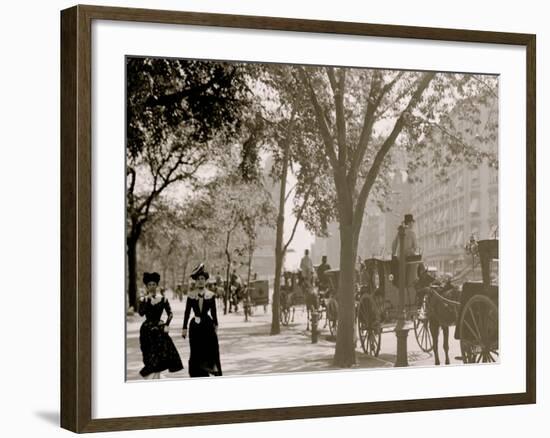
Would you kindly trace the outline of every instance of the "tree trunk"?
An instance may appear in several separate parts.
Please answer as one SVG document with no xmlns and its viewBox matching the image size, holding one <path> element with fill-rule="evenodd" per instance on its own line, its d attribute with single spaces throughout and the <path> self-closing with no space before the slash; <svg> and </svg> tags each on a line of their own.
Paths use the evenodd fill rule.
<svg viewBox="0 0 550 438">
<path fill-rule="evenodd" d="M 338 324 L 336 345 L 334 359 L 334 364 L 339 367 L 348 368 L 355 365 L 355 265 L 358 235 L 354 234 L 353 226 L 344 222 L 340 227 L 340 269 L 338 295 Z"/>
<path fill-rule="evenodd" d="M 231 233 L 229 230 L 226 234 L 225 251 L 227 265 L 226 263 L 226 284 L 224 294 L 224 301 L 223 299 L 224 307 L 224 315 L 228 313 L 228 301 L 231 289 L 230 282 L 231 257 L 229 250 L 229 245 Z"/>
<path fill-rule="evenodd" d="M 230 273 L 231 263 L 232 262 L 228 261 L 226 269 L 226 284 L 224 292 L 224 297 L 223 301 L 224 305 L 224 314 L 228 314 L 228 302 L 231 291 L 230 278 Z"/>
<path fill-rule="evenodd" d="M 188 285 L 187 273 L 187 269 L 189 261 L 189 257 L 187 256 L 186 256 L 183 263 L 182 270 L 182 281 L 181 279 L 182 288 L 186 287 L 187 283 Z"/>
<path fill-rule="evenodd" d="M 136 312 L 138 303 L 137 290 L 137 237 L 128 237 L 127 240 L 128 273 L 128 308 L 132 307 Z"/>
<path fill-rule="evenodd" d="M 282 173 L 280 184 L 279 211 L 277 219 L 275 258 L 275 268 L 274 289 L 272 299 L 272 314 L 271 335 L 275 335 L 280 334 L 280 286 L 284 257 L 283 244 L 284 222 L 285 206 L 286 184 L 288 171 L 289 157 L 288 144 L 286 144 L 283 154 Z"/>
<path fill-rule="evenodd" d="M 249 250 L 248 266 L 247 281 L 247 290 L 249 289 L 251 274 L 251 267 L 253 255 L 254 250 L 251 247 Z"/>
</svg>

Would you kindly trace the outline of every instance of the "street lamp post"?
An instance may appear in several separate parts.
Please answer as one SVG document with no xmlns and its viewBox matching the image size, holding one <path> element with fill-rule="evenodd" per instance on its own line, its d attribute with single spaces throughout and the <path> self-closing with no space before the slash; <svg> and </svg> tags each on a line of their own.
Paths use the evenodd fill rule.
<svg viewBox="0 0 550 438">
<path fill-rule="evenodd" d="M 405 327 L 405 308 L 404 304 L 405 300 L 406 274 L 406 262 L 404 244 L 405 229 L 403 225 L 400 225 L 398 229 L 399 249 L 399 299 L 398 318 L 395 330 L 397 341 L 397 349 L 396 360 L 394 366 L 397 367 L 404 367 L 408 366 L 407 349 L 407 340 L 409 328 Z"/>
</svg>

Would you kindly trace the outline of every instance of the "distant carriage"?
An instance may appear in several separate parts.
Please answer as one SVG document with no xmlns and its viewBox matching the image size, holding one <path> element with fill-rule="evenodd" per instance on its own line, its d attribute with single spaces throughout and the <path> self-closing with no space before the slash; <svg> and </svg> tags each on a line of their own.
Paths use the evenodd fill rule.
<svg viewBox="0 0 550 438">
<path fill-rule="evenodd" d="M 250 282 L 247 291 L 247 299 L 249 300 L 249 304 L 253 307 L 259 306 L 263 306 L 264 310 L 264 314 L 267 310 L 267 307 L 269 303 L 269 284 L 268 280 L 255 280 Z"/>
<path fill-rule="evenodd" d="M 280 291 L 281 296 L 280 300 L 281 304 L 280 309 L 280 318 L 283 325 L 287 325 L 294 320 L 295 310 L 297 306 L 305 306 L 304 308 L 307 313 L 307 325 L 306 330 L 308 330 L 312 321 L 313 311 L 318 310 L 319 306 L 318 294 L 316 293 L 312 283 L 304 279 L 299 271 L 294 272 L 286 270 L 283 274 L 283 279 Z"/>
<path fill-rule="evenodd" d="M 300 277 L 299 272 L 285 271 L 283 274 L 282 282 L 280 288 L 280 319 L 283 325 L 287 325 L 294 320 L 295 306 L 304 304 L 305 300 L 304 293 L 300 284 Z"/>
</svg>

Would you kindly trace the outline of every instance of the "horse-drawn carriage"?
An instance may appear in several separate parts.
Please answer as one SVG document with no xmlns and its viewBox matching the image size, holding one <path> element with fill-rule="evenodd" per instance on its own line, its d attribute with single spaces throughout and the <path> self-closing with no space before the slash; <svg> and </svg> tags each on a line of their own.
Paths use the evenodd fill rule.
<svg viewBox="0 0 550 438">
<path fill-rule="evenodd" d="M 303 277 L 300 271 L 293 272 L 287 271 L 283 274 L 283 280 L 280 291 L 280 319 L 283 325 L 287 325 L 294 321 L 295 311 L 297 306 L 303 306 L 302 311 L 306 313 L 306 330 L 309 330 L 313 322 L 313 316 L 315 311 L 319 311 L 319 295 L 316 291 L 313 284 L 313 278 L 308 279 Z"/>
<path fill-rule="evenodd" d="M 320 292 L 320 301 L 321 317 L 318 322 L 321 322 L 324 313 L 325 323 L 324 327 L 328 326 L 331 336 L 335 336 L 337 331 L 338 321 L 338 301 L 339 281 L 340 271 L 333 269 L 325 271 L 325 275 L 329 285 L 325 291 Z"/>
<path fill-rule="evenodd" d="M 251 309 L 257 306 L 262 306 L 265 314 L 267 311 L 267 307 L 269 303 L 269 284 L 268 280 L 255 280 L 250 282 L 248 288 L 245 288 L 243 305 L 244 305 L 246 311 L 252 314 Z"/>
<path fill-rule="evenodd" d="M 359 292 L 356 302 L 357 327 L 360 343 L 364 352 L 375 356 L 379 354 L 381 343 L 381 334 L 388 332 L 394 332 L 396 323 L 402 315 L 407 320 L 413 322 L 416 339 L 421 349 L 429 351 L 431 347 L 431 340 L 426 320 L 418 310 L 418 305 L 415 287 L 411 284 L 407 284 L 405 288 L 403 315 L 400 314 L 399 291 L 397 284 L 395 260 L 380 258 L 371 258 L 363 261 L 359 275 Z M 414 260 L 406 263 L 415 270 L 420 260 Z"/>
<path fill-rule="evenodd" d="M 427 353 L 434 350 L 435 362 L 439 365 L 439 354 L 434 345 L 437 341 L 439 329 L 443 328 L 446 363 L 449 363 L 448 352 L 448 326 L 455 324 L 455 338 L 460 340 L 461 356 L 464 363 L 493 362 L 498 359 L 498 239 L 478 241 L 479 260 L 481 267 L 482 281 L 465 282 L 460 289 L 452 284 L 452 278 L 443 281 L 437 280 L 426 271 L 427 276 L 418 278 L 414 286 L 405 288 L 404 318 L 412 321 L 417 342 L 420 348 Z M 357 314 L 357 322 L 359 338 L 364 351 L 375 356 L 379 353 L 382 333 L 394 330 L 395 321 L 399 318 L 398 309 L 399 295 L 398 288 L 393 284 L 391 260 L 369 259 L 364 262 L 360 277 L 360 282 L 367 292 L 358 299 Z M 421 284 L 424 278 L 430 279 L 425 284 Z"/>
<path fill-rule="evenodd" d="M 477 241 L 477 243 L 482 275 L 482 281 L 472 282 L 467 282 L 463 284 L 455 334 L 455 339 L 460 339 L 461 355 L 464 363 L 495 362 L 499 355 L 498 294 L 498 264 L 499 252 L 497 239 Z"/>
<path fill-rule="evenodd" d="M 300 273 L 298 272 L 285 271 L 283 274 L 283 281 L 280 288 L 280 304 L 281 302 L 280 311 L 280 319 L 283 325 L 287 325 L 294 320 L 295 306 L 305 304 L 305 295 L 300 279 Z"/>
<path fill-rule="evenodd" d="M 393 329 L 398 316 L 399 300 L 399 292 L 392 282 L 391 265 L 391 260 L 371 258 L 363 262 L 361 270 L 358 274 L 358 283 L 355 295 L 356 301 L 356 314 L 359 338 L 364 351 L 370 354 L 379 355 L 381 336 L 383 330 Z M 340 289 L 340 270 L 332 269 L 325 272 L 329 287 L 324 291 L 319 291 L 319 324 L 325 318 L 324 328 L 328 326 L 331 335 L 335 337 L 338 326 L 338 297 Z M 413 315 L 416 311 L 414 291 L 410 287 L 406 293 L 406 307 L 408 314 Z"/>
</svg>

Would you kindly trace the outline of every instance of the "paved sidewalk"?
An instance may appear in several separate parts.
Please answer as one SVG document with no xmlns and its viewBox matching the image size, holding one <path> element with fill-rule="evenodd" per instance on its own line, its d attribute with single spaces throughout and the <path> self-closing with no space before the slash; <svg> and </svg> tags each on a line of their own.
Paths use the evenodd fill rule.
<svg viewBox="0 0 550 438">
<path fill-rule="evenodd" d="M 306 315 L 302 308 L 297 307 L 294 322 L 287 326 L 281 326 L 281 335 L 270 336 L 271 318 L 270 307 L 265 314 L 261 306 L 257 307 L 249 321 L 245 323 L 242 311 L 223 315 L 223 307 L 218 307 L 220 353 L 222 367 L 224 375 L 266 374 L 323 371 L 339 369 L 332 365 L 335 343 L 321 322 L 318 344 L 312 344 L 310 331 L 306 331 Z M 136 314 L 127 318 L 127 380 L 140 380 L 139 371 L 143 367 L 139 341 L 139 329 L 143 319 Z M 180 302 L 169 297 L 174 314 L 170 334 L 181 356 L 185 369 L 177 373 L 163 373 L 163 378 L 188 378 L 187 365 L 189 354 L 188 339 L 181 338 L 181 331 L 185 302 Z M 385 333 L 382 337 L 382 347 L 378 359 L 363 353 L 358 345 L 356 368 L 370 368 L 393 367 L 395 360 L 396 339 L 394 333 Z M 414 331 L 410 331 L 408 340 L 409 352 L 408 357 L 410 366 L 433 366 L 434 360 L 432 354 L 422 352 L 416 343 Z M 458 355 L 456 342 L 452 337 L 455 329 L 451 327 L 451 361 L 456 364 L 460 362 L 454 358 Z M 441 346 L 440 357 L 444 357 Z"/>
</svg>

